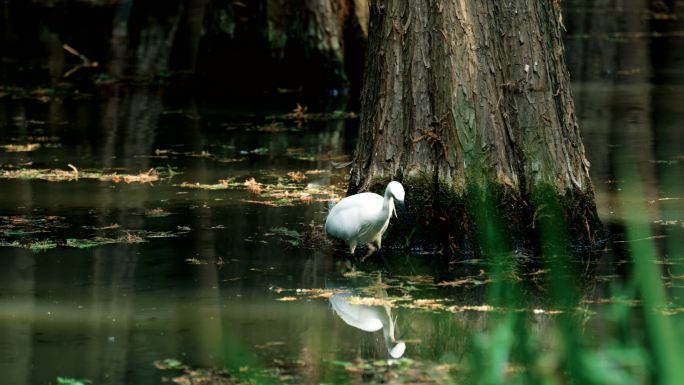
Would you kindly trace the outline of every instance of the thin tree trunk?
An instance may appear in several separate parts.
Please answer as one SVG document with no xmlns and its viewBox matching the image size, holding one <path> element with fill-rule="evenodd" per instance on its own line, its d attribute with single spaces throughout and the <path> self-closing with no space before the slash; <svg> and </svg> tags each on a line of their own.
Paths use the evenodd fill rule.
<svg viewBox="0 0 684 385">
<path fill-rule="evenodd" d="M 500 198 L 508 197 L 507 205 L 514 206 L 518 216 L 526 214 L 517 227 L 534 227 L 534 209 L 524 205 L 536 195 L 547 195 L 549 191 L 582 204 L 581 215 L 586 239 L 592 239 L 598 222 L 593 203 L 593 193 L 569 85 L 569 77 L 564 61 L 561 36 L 562 20 L 558 2 L 525 0 L 470 2 L 463 0 L 453 2 L 382 0 L 371 2 L 369 44 L 362 97 L 360 134 L 351 171 L 350 192 L 371 189 L 376 180 L 399 179 L 409 183 L 416 180 L 426 181 L 433 186 L 414 187 L 414 199 L 426 202 L 419 194 L 443 194 L 445 189 L 463 198 L 474 186 L 482 187 L 494 185 Z M 442 214 L 433 211 L 432 224 Z M 463 224 L 455 223 L 457 232 L 463 232 Z M 435 203 L 439 200 L 436 196 L 431 208 L 441 210 Z M 463 222 L 461 215 L 455 215 L 454 222 Z"/>
</svg>

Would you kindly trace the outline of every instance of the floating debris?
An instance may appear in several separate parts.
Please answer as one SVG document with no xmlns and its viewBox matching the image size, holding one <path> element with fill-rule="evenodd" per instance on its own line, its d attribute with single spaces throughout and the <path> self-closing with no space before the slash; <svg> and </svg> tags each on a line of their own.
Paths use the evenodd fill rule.
<svg viewBox="0 0 684 385">
<path fill-rule="evenodd" d="M 183 188 L 197 189 L 206 190 L 223 190 L 231 188 L 238 188 L 245 185 L 242 183 L 236 183 L 231 179 L 223 179 L 225 180 L 220 180 L 215 184 L 209 184 L 193 183 L 183 182 L 177 186 Z"/>
<path fill-rule="evenodd" d="M 56 230 L 70 227 L 71 225 L 65 222 L 65 218 L 58 216 L 32 217 L 22 216 L 0 216 L 0 235 L 11 237 L 18 237 L 31 236 L 40 233 L 48 233 Z"/>
<path fill-rule="evenodd" d="M 150 209 L 145 211 L 144 216 L 149 217 L 154 217 L 152 218 L 159 217 L 165 217 L 170 215 L 173 214 L 161 208 L 156 208 L 154 209 Z"/>
<path fill-rule="evenodd" d="M 20 239 L 10 242 L 0 240 L 0 247 L 12 247 L 28 249 L 34 252 L 40 252 L 59 247 L 67 247 L 83 249 L 87 249 L 99 246 L 111 244 L 134 244 L 146 242 L 150 239 L 157 238 L 167 238 L 178 237 L 187 234 L 187 231 L 181 230 L 176 232 L 168 231 L 125 230 L 119 230 L 117 235 L 110 237 L 97 236 L 86 238 L 48 239 Z M 118 229 L 118 226 L 111 229 Z"/>
<path fill-rule="evenodd" d="M 14 144 L 0 145 L 0 148 L 4 148 L 6 152 L 31 152 L 36 150 L 40 148 L 42 144 L 38 143 L 29 143 L 24 145 Z"/>
<path fill-rule="evenodd" d="M 537 309 L 533 309 L 532 312 L 533 314 L 538 315 L 542 314 L 547 315 L 553 315 L 562 314 L 565 312 L 561 310 L 551 310 Z"/>
<path fill-rule="evenodd" d="M 436 310 L 445 310 L 444 300 L 438 299 L 417 299 L 408 304 L 404 305 L 404 307 L 416 309 L 435 311 Z"/>
<path fill-rule="evenodd" d="M 220 257 L 212 258 L 203 258 L 201 259 L 197 257 L 193 257 L 185 259 L 185 261 L 192 265 L 207 265 L 211 264 L 215 265 L 220 266 L 224 265 L 226 263 L 223 258 L 219 256 Z"/>
<path fill-rule="evenodd" d="M 278 180 L 276 183 L 272 183 L 258 182 L 254 177 L 250 177 L 242 182 L 236 182 L 235 178 L 231 178 L 220 180 L 215 184 L 208 184 L 184 182 L 175 186 L 183 188 L 209 190 L 245 189 L 260 199 L 243 199 L 241 202 L 265 205 L 275 207 L 292 206 L 298 204 L 309 204 L 315 202 L 326 202 L 333 196 L 339 196 L 344 194 L 344 187 L 341 185 L 334 185 L 324 186 L 311 183 L 304 185 L 301 183 L 289 183 L 278 176 L 270 176 Z"/>
<path fill-rule="evenodd" d="M 142 172 L 138 174 L 128 174 L 106 173 L 103 171 L 85 170 L 81 171 L 69 163 L 70 170 L 54 169 L 34 169 L 24 168 L 13 170 L 0 170 L 0 178 L 11 179 L 23 179 L 32 180 L 37 179 L 55 182 L 68 181 L 72 181 L 82 179 L 91 179 L 108 182 L 119 183 L 123 182 L 128 183 L 151 183 L 161 180 L 160 172 L 153 168 L 146 172 Z"/>
<path fill-rule="evenodd" d="M 437 286 L 450 287 L 472 286 L 477 286 L 488 283 L 492 282 L 492 280 L 487 278 L 483 279 L 479 279 L 471 277 L 466 278 L 452 281 L 446 281 L 440 282 L 436 284 Z"/>
<path fill-rule="evenodd" d="M 489 305 L 465 305 L 461 306 L 451 306 L 446 309 L 446 310 L 451 312 L 458 313 L 467 311 L 486 312 L 490 312 L 495 310 L 495 308 Z"/>
<path fill-rule="evenodd" d="M 94 230 L 98 231 L 109 230 L 118 229 L 120 226 L 117 224 L 109 224 L 111 225 L 101 227 L 89 226 L 83 226 L 84 229 Z"/>
</svg>

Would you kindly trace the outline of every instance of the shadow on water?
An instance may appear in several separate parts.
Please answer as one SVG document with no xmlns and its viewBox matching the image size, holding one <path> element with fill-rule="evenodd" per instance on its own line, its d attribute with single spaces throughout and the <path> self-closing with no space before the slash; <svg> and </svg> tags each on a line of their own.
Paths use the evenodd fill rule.
<svg viewBox="0 0 684 385">
<path fill-rule="evenodd" d="M 334 167 L 351 158 L 359 120 L 344 111 L 344 98 L 310 98 L 294 93 L 261 98 L 217 99 L 167 87 L 110 84 L 81 93 L 56 94 L 0 88 L 0 256 L 0 371 L 6 384 L 50 384 L 59 377 L 86 378 L 97 384 L 160 384 L 163 377 L 189 381 L 198 373 L 229 383 L 361 383 L 407 381 L 426 383 L 532 383 L 551 378 L 557 383 L 675 383 L 679 375 L 667 357 L 677 353 L 684 328 L 682 305 L 684 268 L 684 193 L 682 189 L 684 101 L 681 24 L 635 0 L 629 9 L 604 8 L 573 1 L 566 12 L 568 62 L 575 81 L 573 88 L 601 216 L 611 232 L 611 244 L 588 262 L 569 258 L 553 246 L 562 243 L 562 235 L 549 227 L 544 261 L 506 253 L 496 242 L 496 218 L 482 217 L 494 234 L 482 258 L 457 261 L 446 267 L 437 255 L 387 249 L 361 263 L 319 235 L 329 195 L 344 193 L 346 170 Z M 5 76 L 21 69 L 4 63 Z M 47 45 L 55 36 L 43 35 Z"/>
</svg>

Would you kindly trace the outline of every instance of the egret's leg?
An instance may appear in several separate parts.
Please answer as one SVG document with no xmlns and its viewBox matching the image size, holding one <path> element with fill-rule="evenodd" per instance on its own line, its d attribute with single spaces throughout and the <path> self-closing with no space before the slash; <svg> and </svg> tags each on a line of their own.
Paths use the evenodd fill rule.
<svg viewBox="0 0 684 385">
<path fill-rule="evenodd" d="M 362 257 L 360 261 L 362 262 L 368 257 L 371 255 L 377 250 L 375 246 L 371 243 L 370 243 L 366 246 L 368 246 L 368 252 Z"/>
</svg>

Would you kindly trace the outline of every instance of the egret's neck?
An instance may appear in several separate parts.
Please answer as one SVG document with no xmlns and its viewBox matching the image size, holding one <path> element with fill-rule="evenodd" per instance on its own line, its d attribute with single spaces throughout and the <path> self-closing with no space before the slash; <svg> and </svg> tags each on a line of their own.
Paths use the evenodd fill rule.
<svg viewBox="0 0 684 385">
<path fill-rule="evenodd" d="M 391 195 L 391 194 L 387 188 L 384 194 L 383 209 L 383 213 L 386 213 L 387 217 L 390 218 L 395 208 L 394 205 L 394 200 Z"/>
</svg>

